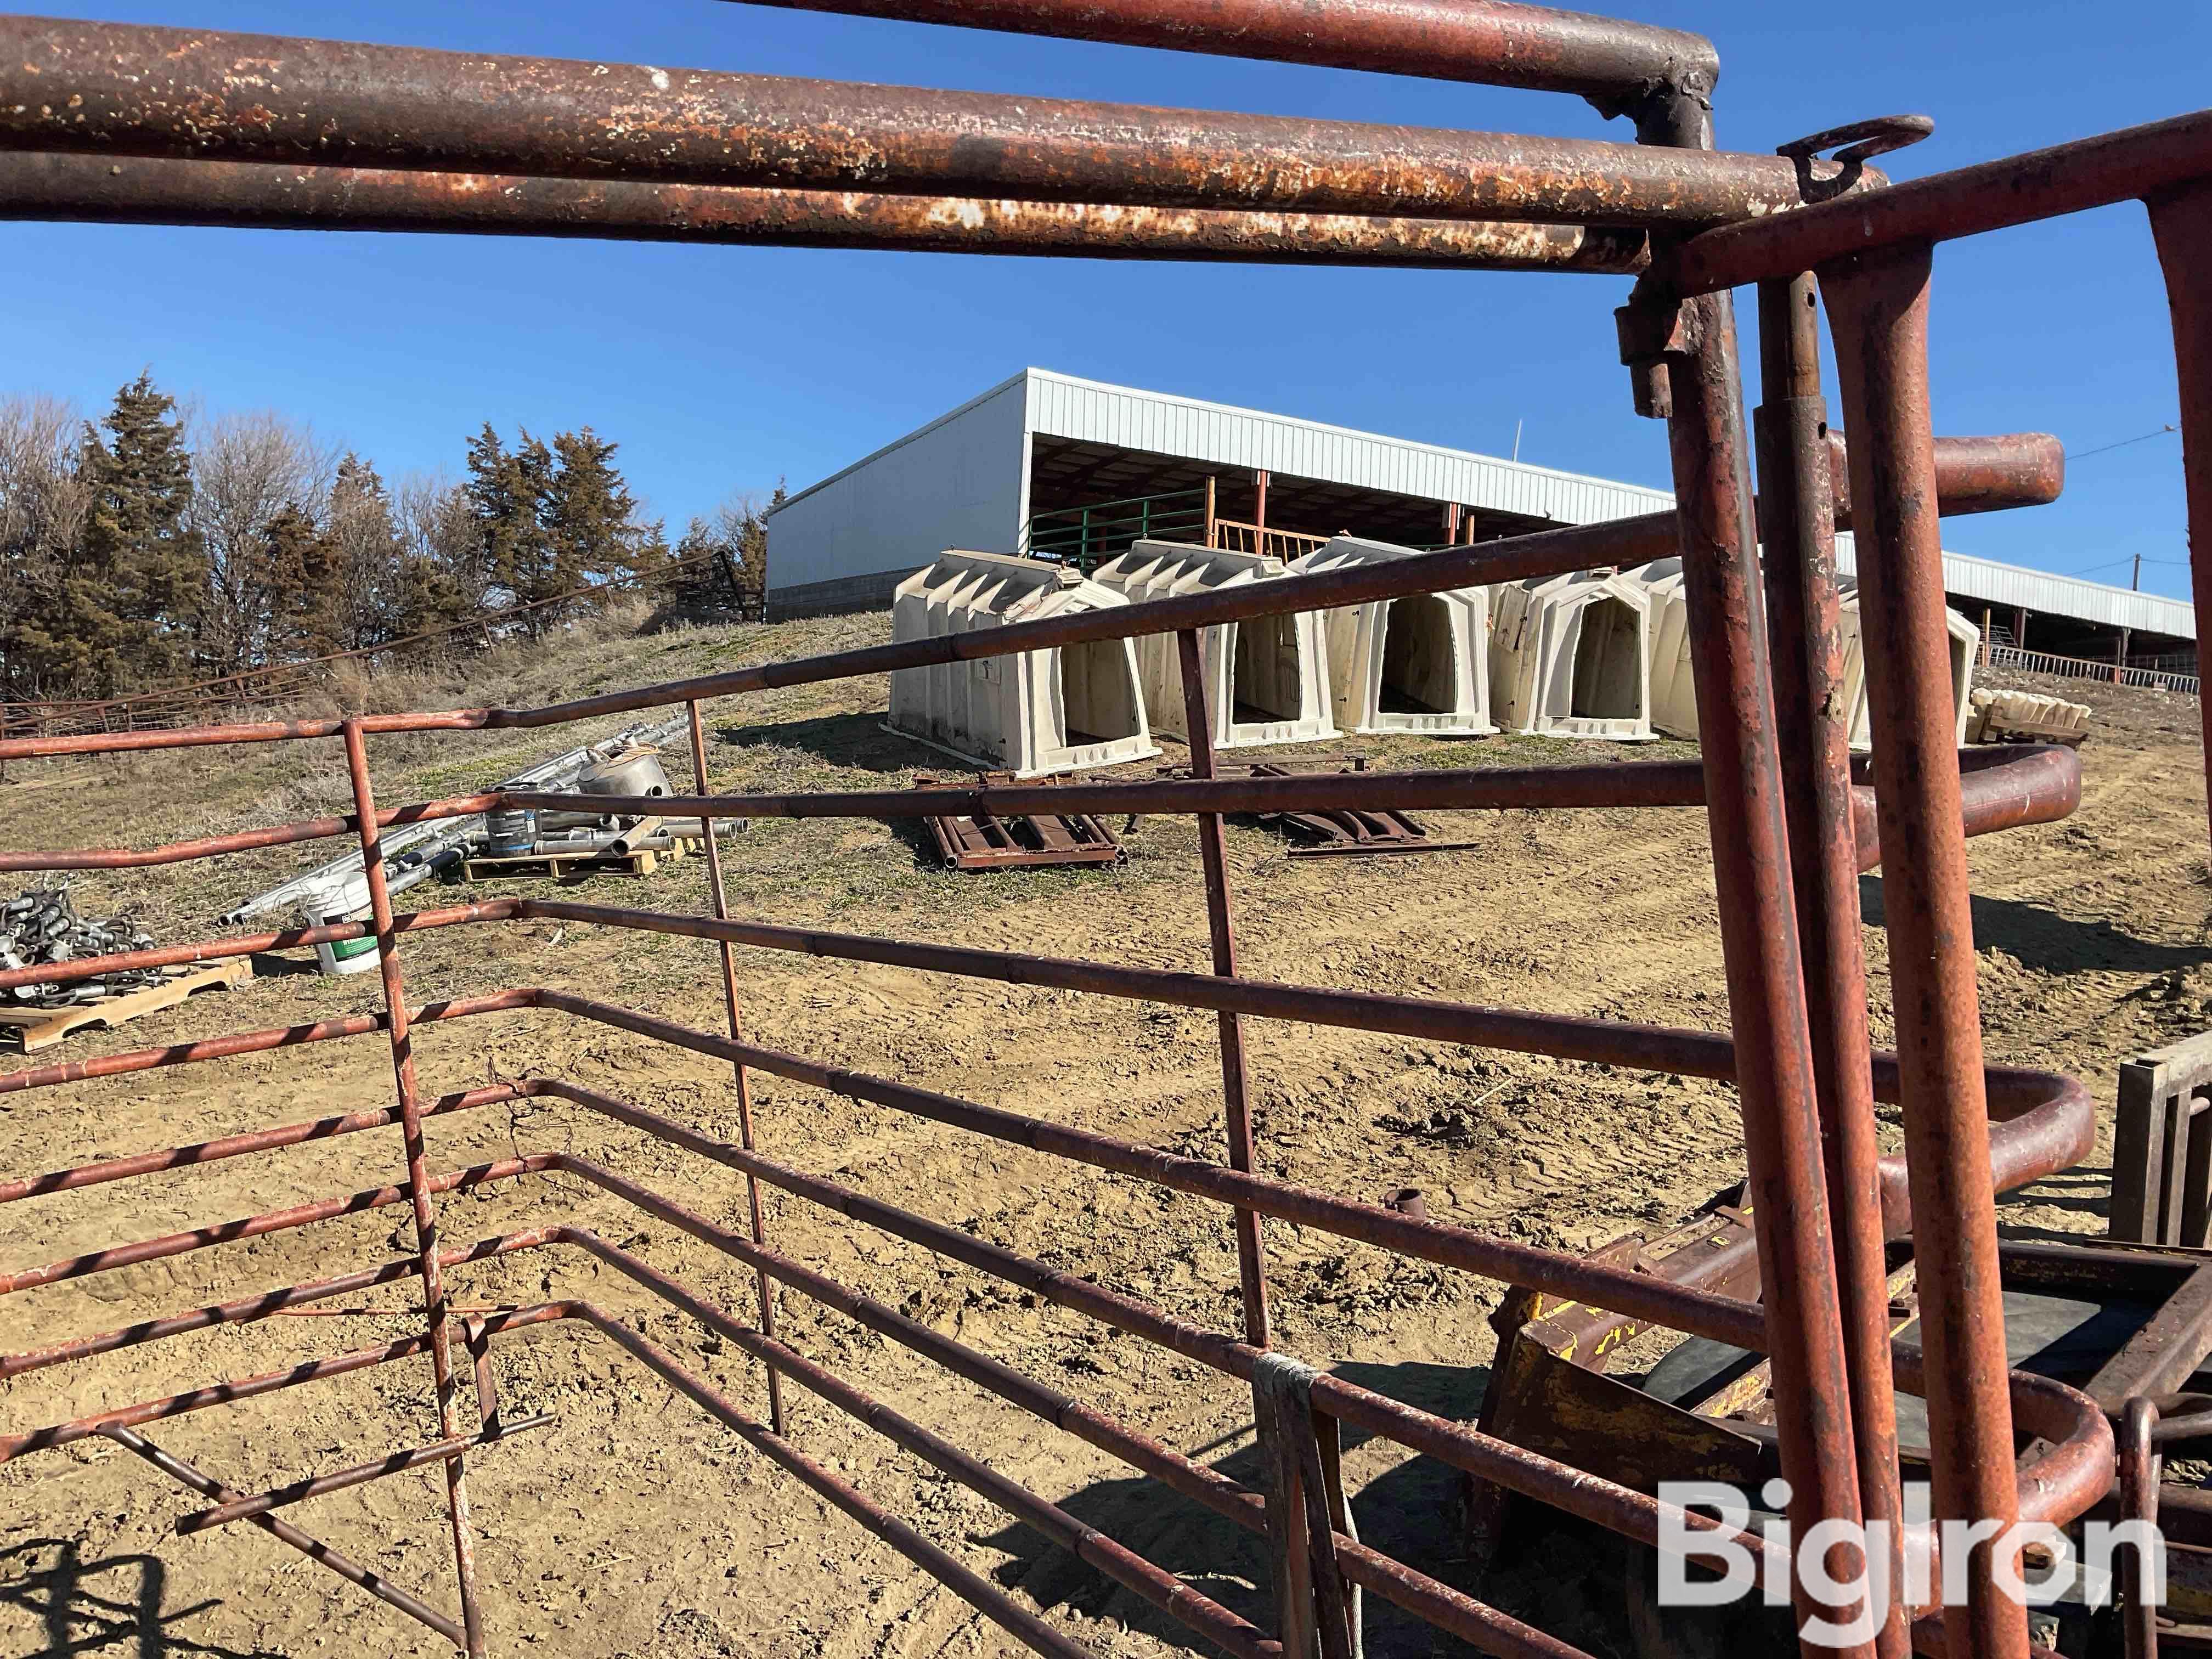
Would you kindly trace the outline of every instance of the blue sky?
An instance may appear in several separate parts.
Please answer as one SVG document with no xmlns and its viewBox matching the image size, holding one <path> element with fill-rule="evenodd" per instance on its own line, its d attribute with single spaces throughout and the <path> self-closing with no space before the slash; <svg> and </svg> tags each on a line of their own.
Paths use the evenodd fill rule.
<svg viewBox="0 0 2212 1659">
<path fill-rule="evenodd" d="M 394 236 L 21 225 L 0 228 L 0 392 L 55 392 L 95 409 L 140 368 L 213 410 L 276 408 L 374 458 L 387 474 L 460 465 L 464 439 L 485 420 L 545 432 L 588 422 L 617 442 L 635 489 L 674 528 L 732 491 L 805 485 L 1028 364 L 1503 454 L 1522 422 L 1524 460 L 1646 483 L 1668 483 L 1662 428 L 1632 416 L 1610 316 L 1626 283 L 1604 277 L 1273 269 Z M 301 0 L 103 0 L 66 15 L 974 89 L 1626 139 L 1627 130 L 1563 97 L 684 0 L 312 6 Z M 1865 0 L 1849 7 L 1782 7 L 1766 0 L 1638 0 L 1625 15 L 1706 32 L 1721 50 L 1720 141 L 1753 150 L 1851 118 L 1910 110 L 1935 117 L 1936 137 L 1890 162 L 1900 178 L 2192 109 L 2203 102 L 2212 13 L 2200 0 L 2154 0 L 2089 13 L 2075 0 Z M 1939 431 L 2055 430 L 2077 453 L 2151 432 L 2176 417 L 2165 301 L 2143 211 L 2133 205 L 1949 246 L 1938 253 L 1934 364 Z M 1954 524 L 1954 550 L 2124 583 L 2139 552 L 2147 590 L 2186 593 L 2179 439 L 2168 434 L 2082 459 L 2057 507 Z"/>
</svg>

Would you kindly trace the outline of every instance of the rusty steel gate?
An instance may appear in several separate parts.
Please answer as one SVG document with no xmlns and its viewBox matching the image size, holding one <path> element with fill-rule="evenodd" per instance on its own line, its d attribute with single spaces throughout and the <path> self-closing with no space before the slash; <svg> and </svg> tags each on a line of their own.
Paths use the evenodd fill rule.
<svg viewBox="0 0 2212 1659">
<path fill-rule="evenodd" d="M 543 708 L 463 710 L 0 742 L 0 759 L 283 741 L 343 744 L 354 813 L 149 849 L 0 854 L 5 871 L 137 867 L 352 835 L 370 855 L 389 825 L 570 797 L 518 792 L 380 809 L 368 753 L 380 733 L 534 727 L 654 706 L 690 705 L 695 797 L 592 803 L 594 811 L 793 817 L 1190 812 L 1200 825 L 1214 972 L 1198 975 L 777 927 L 729 916 L 711 835 L 712 917 L 521 899 L 398 915 L 373 877 L 373 921 L 222 939 L 0 975 L 5 985 L 374 935 L 381 945 L 385 1012 L 9 1073 L 13 1091 L 382 1032 L 392 1050 L 395 1105 L 60 1170 L 0 1188 L 9 1203 L 356 1132 L 399 1129 L 405 1178 L 382 1188 L 108 1248 L 0 1279 L 5 1293 L 389 1205 L 412 1210 L 414 1255 L 0 1358 L 9 1376 L 411 1279 L 425 1307 L 420 1335 L 0 1437 L 0 1459 L 105 1435 L 208 1500 L 185 1529 L 246 1521 L 478 1655 L 489 1650 L 477 1595 L 466 1455 L 530 1425 L 501 1415 L 489 1348 L 556 1320 L 586 1323 L 1034 1649 L 1073 1659 L 1085 1650 L 788 1442 L 779 1395 L 762 1425 L 605 1310 L 569 1300 L 480 1316 L 448 1310 L 448 1277 L 515 1250 L 577 1249 L 1008 1510 L 1235 1656 L 1345 1658 L 1354 1645 L 1347 1585 L 1386 1598 L 1487 1653 L 1563 1659 L 1575 1650 L 1350 1537 L 1333 1464 L 1343 1422 L 1650 1545 L 1667 1513 L 1653 1498 L 1298 1364 L 1269 1347 L 1263 1218 L 1276 1218 L 1768 1354 L 1793 1527 L 1899 1516 L 1893 1389 L 1927 1396 L 1937 1517 L 2069 1521 L 2113 1486 L 2112 1429 L 2086 1395 L 2006 1367 L 1993 1194 L 2082 1157 L 2094 1115 L 2077 1083 L 1985 1065 L 1979 1033 L 1963 836 L 2069 811 L 2079 773 L 2057 750 L 1997 750 L 1962 776 L 1954 740 L 1937 514 L 2049 496 L 2057 465 L 2047 440 L 1935 441 L 1929 427 L 1924 326 L 1934 243 L 2134 198 L 2148 202 L 2175 313 L 2192 524 L 2212 543 L 2212 115 L 2196 115 L 1899 185 L 1869 163 L 1929 130 L 1914 117 L 1860 123 L 1756 155 L 1713 147 L 1714 48 L 1695 34 L 1486 0 L 797 0 L 814 9 L 1559 91 L 1634 121 L 1632 144 L 961 94 L 20 17 L 0 23 L 0 217 L 1635 274 L 1618 326 L 1638 410 L 1668 422 L 1677 514 L 1514 537 L 1375 567 L 738 671 Z M 1620 563 L 1657 532 L 1684 556 L 1703 751 L 1699 763 L 1224 778 L 1200 738 L 1189 780 L 866 793 L 716 794 L 698 705 L 780 686 L 1167 631 L 1188 660 L 1206 625 Z M 1237 974 L 1222 813 L 1702 805 L 1711 825 L 1732 1030 L 1725 1035 L 1254 981 Z M 1729 1079 L 1741 1095 L 1762 1304 L 1293 1186 L 1257 1172 L 1242 1044 L 1245 1018 L 1297 1020 Z M 1227 1160 L 1195 1160 L 814 1062 L 743 1033 L 730 950 L 738 944 L 1171 1003 L 1218 1014 Z M 747 1079 L 758 1071 L 1228 1206 L 1241 1259 L 1242 1328 L 1212 1331 L 772 1158 L 757 1145 Z M 764 1182 L 1252 1384 L 1269 1479 L 1252 1489 L 773 1249 L 760 1223 Z M 1262 1631 L 779 1341 L 769 1282 L 804 1292 L 1269 1539 L 1278 1628 Z M 726 1036 L 541 988 L 410 1009 L 400 946 L 414 933 L 563 918 L 716 941 L 728 1004 Z M 729 1061 L 741 1113 L 736 1145 L 554 1076 L 437 1096 L 416 1077 L 411 1029 L 524 1007 L 554 1011 Z M 141 1432 L 169 1417 L 428 1356 L 437 1439 L 258 1495 L 235 1492 Z M 566 1152 L 433 1170 L 423 1121 L 527 1095 L 557 1098 L 743 1175 L 754 1200 L 742 1233 Z M 762 1299 L 749 1322 L 586 1231 L 559 1223 L 448 1247 L 437 1227 L 441 1195 L 558 1170 L 582 1178 L 757 1270 Z M 458 1620 L 323 1547 L 282 1514 L 301 1498 L 434 1462 L 445 1470 L 459 1587 Z M 2028 1625 L 1988 1541 L 1969 1552 L 1965 1606 L 1875 1607 L 1846 1654 L 2023 1659 Z M 1855 807 L 1841 706 L 1833 532 L 1844 511 L 1856 532 L 1879 814 Z M 1877 854 L 1885 873 L 1899 1050 L 1870 1054 L 1856 873 Z M 1884 1286 L 1884 1206 L 1915 1237 L 1926 1349 L 1891 1351 Z M 1765 400 L 1746 435 L 1731 289 L 1755 284 Z M 1816 346 L 1824 301 L 1840 368 L 1849 485 L 1835 475 Z M 1901 1182 L 1877 1160 L 1875 1099 L 1901 1106 L 1908 1153 Z M 2198 560 L 2198 611 L 2212 617 L 2212 561 Z"/>
</svg>

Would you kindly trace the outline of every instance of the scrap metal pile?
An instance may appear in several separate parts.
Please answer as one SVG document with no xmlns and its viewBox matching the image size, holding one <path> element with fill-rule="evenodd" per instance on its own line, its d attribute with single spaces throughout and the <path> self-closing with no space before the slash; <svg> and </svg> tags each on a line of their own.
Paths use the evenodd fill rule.
<svg viewBox="0 0 2212 1659">
<path fill-rule="evenodd" d="M 0 970 L 21 970 L 34 966 L 147 951 L 155 946 L 152 937 L 124 917 L 97 924 L 80 915 L 65 885 L 27 892 L 0 906 Z M 27 981 L 0 990 L 0 999 L 34 1006 L 57 1009 L 148 987 L 162 979 L 158 967 L 119 967 L 68 983 Z"/>
<path fill-rule="evenodd" d="M 578 858 L 667 850 L 681 837 L 703 838 L 707 830 L 699 817 L 665 817 L 653 811 L 623 816 L 584 804 L 545 814 L 518 809 L 472 812 L 396 827 L 381 837 L 380 854 L 388 892 L 400 894 L 435 876 L 455 877 L 471 857 L 483 854 L 494 860 Z M 568 750 L 501 781 L 497 789 L 576 789 L 586 796 L 623 793 L 658 799 L 672 789 L 658 758 L 659 747 L 681 735 L 686 722 L 678 718 L 629 726 L 606 740 Z M 319 916 L 354 918 L 366 910 L 368 901 L 362 853 L 358 848 L 242 901 L 218 920 L 233 927 L 262 914 L 313 908 Z M 714 820 L 714 833 L 727 835 L 745 827 L 742 817 Z"/>
<path fill-rule="evenodd" d="M 1701 751 L 1698 762 L 1216 777 L 1207 718 L 1191 719 L 1193 778 L 928 791 L 714 794 L 699 714 L 702 700 L 1171 634 L 1201 717 L 1200 629 L 1614 566 L 1650 526 L 1571 525 L 1445 550 L 747 668 L 562 704 L 0 741 L 0 759 L 246 743 L 343 744 L 353 815 L 162 848 L 0 854 L 13 870 L 155 865 L 314 837 L 356 836 L 371 919 L 0 971 L 0 988 L 304 943 L 377 940 L 381 1012 L 97 1060 L 106 1076 L 362 1037 L 391 1045 L 394 1106 L 98 1161 L 0 1187 L 1 1204 L 396 1126 L 406 1185 L 104 1249 L 0 1282 L 3 1292 L 394 1203 L 411 1206 L 416 1249 L 405 1260 L 332 1261 L 331 1275 L 0 1358 L 0 1376 L 74 1364 L 393 1283 L 420 1291 L 421 1334 L 157 1399 L 10 1428 L 0 1462 L 101 1436 L 213 1503 L 179 1528 L 245 1520 L 475 1656 L 489 1652 L 466 1468 L 502 1437 L 491 1352 L 556 1322 L 587 1327 L 1026 1645 L 1059 1659 L 1089 1659 L 1082 1640 L 794 1443 L 780 1390 L 795 1384 L 985 1498 L 1236 1659 L 1348 1659 L 1360 1639 L 1355 1590 L 1505 1659 L 1577 1659 L 1577 1649 L 1354 1535 L 1337 1456 L 1344 1424 L 1654 1549 L 1745 1563 L 1777 1604 L 1794 1600 L 1808 1656 L 2028 1659 L 2014 1525 L 2070 1527 L 2105 1502 L 2157 1519 L 2151 1401 L 2130 1397 L 2121 1456 L 2105 1401 L 2009 1361 L 1995 1198 L 2094 1151 L 2095 1105 L 2079 1082 L 1984 1061 L 1965 836 L 1978 799 L 2000 828 L 2063 817 L 2078 799 L 2079 760 L 2069 749 L 1984 749 L 1962 784 L 1938 516 L 1972 497 L 1944 489 L 1930 425 L 1927 326 L 1933 247 L 1950 239 L 2136 199 L 2147 202 L 2172 307 L 2194 546 L 2212 550 L 2212 113 L 1894 185 L 1870 162 L 1930 129 L 1916 117 L 1858 123 L 1756 154 L 1716 148 L 1717 51 L 1696 34 L 1491 0 L 800 0 L 829 9 L 1559 92 L 1634 122 L 1633 144 L 1012 97 L 29 18 L 0 18 L 0 213 L 28 218 L 582 236 L 1636 274 L 1617 328 L 1636 410 L 1666 424 Z M 1710 834 L 1730 1029 L 1710 1031 L 1252 979 L 1238 973 L 1223 813 L 1703 808 Z M 1212 972 L 1180 972 L 732 919 L 709 836 L 712 916 L 519 897 L 393 915 L 384 843 L 418 827 L 494 811 L 921 818 L 1187 811 L 1197 821 Z M 1750 1274 L 1717 1285 L 1576 1256 L 1270 1176 L 1249 1096 L 1246 1016 L 1728 1081 L 1742 1109 Z M 1795 1559 L 1737 1528 L 1276 1352 L 1262 1216 L 1517 1287 L 1555 1314 L 1563 1302 L 1764 1356 L 1759 1442 L 1786 1480 L 1791 1535 L 1840 1540 Z M 1202 1159 L 785 1052 L 742 1027 L 736 945 L 1214 1012 L 1227 1158 Z M 1225 1207 L 1237 1248 L 1237 1316 L 1224 1331 L 983 1239 L 758 1150 L 749 1079 L 754 1072 Z M 769 1246 L 762 1184 L 1096 1322 L 1100 1336 L 1249 1384 L 1259 1438 L 1249 1483 Z M 1267 1630 L 967 1451 L 890 1407 L 779 1337 L 773 1279 L 1264 1538 L 1274 1595 Z M 560 920 L 714 942 L 727 1026 L 713 1033 L 551 986 L 410 1006 L 400 945 L 419 931 Z M 380 734 L 534 727 L 683 705 L 698 794 L 598 796 L 536 785 L 378 811 L 368 749 Z M 140 1432 L 176 1416 L 427 1356 L 439 1439 L 247 1497 Z M 736 1140 L 548 1073 L 439 1097 L 417 1081 L 412 1026 L 528 1009 L 712 1057 L 734 1068 Z M 550 1182 L 543 1225 L 441 1249 L 441 1194 L 559 1173 L 645 1212 L 757 1274 L 758 1304 L 736 1313 L 584 1227 Z M 317 1494 L 435 1462 L 443 1465 L 459 1618 L 436 1610 L 274 1513 Z M 518 1251 L 580 1252 L 606 1286 L 702 1325 L 763 1366 L 767 1420 L 644 1334 L 631 1308 L 568 1299 L 460 1316 L 446 1278 Z M 1820 325 L 1834 341 L 1872 732 L 1872 813 L 1853 801 Z M 465 1172 L 432 1170 L 422 1121 L 527 1096 L 562 1103 L 558 1145 Z M 1898 1559 L 1899 1396 L 1923 1399 L 1935 1520 L 1949 1524 L 1940 1604 L 1910 1594 Z M 575 1121 L 617 1122 L 726 1174 L 709 1218 L 568 1147 Z M 1872 1051 L 1857 877 L 1869 844 L 1881 863 L 1896 1054 Z M 1917 1340 L 1893 1346 L 1887 1251 L 1894 1232 L 1917 1262 Z M 1763 406 L 1747 418 L 1732 290 L 1756 286 Z M 2130 1598 L 2130 1651 L 2212 1640 Z M 87 1066 L 35 1066 L 0 1076 L 2 1091 L 70 1086 Z M 1902 1179 L 1882 1164 L 1875 1100 L 1898 1107 Z M 459 1383 L 473 1369 L 482 1429 L 465 1426 Z M 1867 1540 L 1887 1538 L 1893 1571 L 1869 1575 Z M 2201 580 L 2199 641 L 2212 641 L 2212 581 Z"/>
</svg>

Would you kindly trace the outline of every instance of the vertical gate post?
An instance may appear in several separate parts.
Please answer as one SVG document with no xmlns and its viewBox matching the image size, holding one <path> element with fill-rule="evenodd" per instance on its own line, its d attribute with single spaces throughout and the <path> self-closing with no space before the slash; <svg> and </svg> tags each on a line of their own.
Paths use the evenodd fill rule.
<svg viewBox="0 0 2212 1659">
<path fill-rule="evenodd" d="M 1808 274 L 1761 285 L 1759 295 L 1762 404 L 1754 415 L 1768 628 L 1785 817 L 1807 991 L 1816 1095 L 1826 1154 L 1826 1179 L 1863 1516 L 1887 1524 L 1887 1598 L 1875 1647 L 1881 1659 L 1905 1659 L 1910 1636 L 1898 1595 L 1902 1586 L 1899 1487 L 1886 1257 L 1851 790 L 1844 643 L 1837 579 L 1827 411 L 1820 385 L 1817 291 Z"/>
<path fill-rule="evenodd" d="M 1246 1059 L 1240 1015 L 1224 1011 L 1218 1015 L 1229 1163 L 1233 1169 L 1250 1174 L 1255 1169 L 1255 1152 L 1248 1100 Z M 1235 940 L 1227 884 L 1223 834 L 1218 813 L 1195 814 L 1205 880 L 1213 973 L 1227 978 L 1236 975 Z M 1196 629 L 1182 629 L 1176 635 L 1191 770 L 1194 778 L 1212 779 L 1216 771 L 1200 637 Z M 1263 1252 L 1259 1218 L 1252 1210 L 1239 1206 L 1234 1212 L 1242 1292 L 1245 1340 L 1255 1346 L 1267 1347 L 1269 1340 Z"/>
<path fill-rule="evenodd" d="M 728 920 L 728 911 L 713 817 L 702 811 L 700 818 L 715 919 Z M 732 948 L 727 939 L 718 941 L 728 1031 L 733 1042 L 744 1041 L 735 977 Z M 690 742 L 696 793 L 704 798 L 711 793 L 699 701 L 693 699 L 687 703 Z M 741 1146 L 748 1152 L 756 1150 L 749 1070 L 741 1060 L 733 1064 Z M 763 1268 L 757 1273 L 762 1334 L 773 1340 L 776 1334 L 775 1297 L 769 1277 Z M 763 1204 L 758 1178 L 749 1172 L 746 1176 L 750 1235 L 754 1244 L 765 1245 Z M 772 1366 L 764 1365 L 773 1432 L 781 1437 L 786 1431 L 780 1373 Z"/>
<path fill-rule="evenodd" d="M 342 731 L 379 958 L 413 1218 L 434 1380 L 439 1437 L 449 1440 L 457 1437 L 447 1300 L 439 1255 L 439 1231 L 430 1189 L 403 975 L 398 956 L 398 937 L 382 862 L 380 832 L 361 721 L 357 716 L 343 721 Z M 444 1462 L 450 1525 L 453 1541 L 467 1651 L 471 1659 L 483 1659 L 486 1649 L 474 1574 L 474 1545 L 462 1457 Z"/>
<path fill-rule="evenodd" d="M 1751 513 L 1732 301 L 1716 294 L 1682 305 L 1662 355 L 1706 795 L 1751 1200 L 1770 1328 L 1773 1384 L 1792 1529 L 1799 1537 L 1828 1519 L 1855 1525 L 1862 1519 L 1850 1394 L 1806 999 L 1782 801 L 1783 783 Z M 1820 1607 L 1798 1580 L 1791 1587 L 1801 1624 L 1817 1616 L 1850 1622 L 1851 1609 Z M 1830 1565 L 1831 1577 L 1846 1583 L 1862 1577 L 1856 1548 L 1839 1546 Z M 1848 1659 L 1867 1659 L 1873 1647 L 1866 1641 L 1832 1650 Z"/>
<path fill-rule="evenodd" d="M 2019 1511 L 1973 939 L 1929 399 L 1926 348 L 1930 247 L 1921 244 L 1839 262 L 1818 273 L 1832 319 L 1847 427 L 1887 931 L 1917 1257 L 1924 1281 L 1947 1286 L 1948 1295 L 1923 1300 L 1935 1518 L 2012 1525 Z M 1968 1604 L 1944 1620 L 1953 1659 L 2020 1659 L 2027 1647 L 2027 1609 L 1994 1583 L 1996 1544 L 1985 1539 L 1969 1552 Z"/>
<path fill-rule="evenodd" d="M 2176 356 L 2188 516 L 2191 577 L 2196 618 L 2197 668 L 2200 688 L 2212 687 L 2212 185 L 2200 185 L 2148 204 L 2154 239 L 2167 288 Z M 2200 717 L 2206 742 L 2207 801 L 2212 802 L 2212 698 L 2200 694 Z"/>
</svg>

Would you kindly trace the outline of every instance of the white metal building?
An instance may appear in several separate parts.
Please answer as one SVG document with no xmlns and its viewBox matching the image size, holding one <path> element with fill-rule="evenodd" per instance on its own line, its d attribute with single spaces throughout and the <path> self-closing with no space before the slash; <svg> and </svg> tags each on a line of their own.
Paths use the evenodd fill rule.
<svg viewBox="0 0 2212 1659">
<path fill-rule="evenodd" d="M 1029 368 L 788 499 L 769 516 L 769 610 L 775 617 L 884 608 L 899 580 L 952 548 L 1063 558 L 1089 569 L 1145 538 L 1204 543 L 1296 559 L 1340 532 L 1413 547 L 1652 513 L 1672 506 L 1668 492 L 1299 419 Z M 2138 656 L 2194 641 L 2193 610 L 2185 602 L 1947 551 L 1944 569 L 1951 604 L 2002 641 L 2063 653 L 2109 657 L 2124 628 Z M 1966 542 L 2001 545 L 2005 516 L 1954 521 L 1949 533 Z M 1849 536 L 1839 538 L 1839 564 L 1847 575 L 1855 568 Z"/>
</svg>

